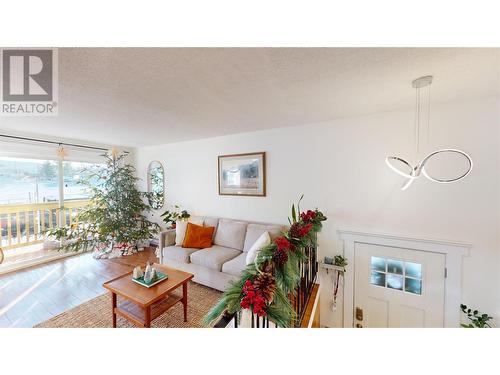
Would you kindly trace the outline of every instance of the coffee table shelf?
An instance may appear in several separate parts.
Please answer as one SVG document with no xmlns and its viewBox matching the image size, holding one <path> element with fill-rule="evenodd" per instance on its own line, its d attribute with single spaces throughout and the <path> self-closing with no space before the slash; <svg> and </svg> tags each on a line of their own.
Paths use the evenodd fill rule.
<svg viewBox="0 0 500 375">
<path fill-rule="evenodd" d="M 131 277 L 131 271 L 103 284 L 103 287 L 110 291 L 112 298 L 113 327 L 116 327 L 116 318 L 118 314 L 134 324 L 140 327 L 150 327 L 152 321 L 164 313 L 179 302 L 183 304 L 184 316 L 184 321 L 187 321 L 187 294 L 188 282 L 195 276 L 189 273 L 155 264 L 156 268 L 169 275 L 169 278 L 150 288 L 147 288 L 134 282 Z M 182 294 L 172 293 L 182 286 Z"/>
<path fill-rule="evenodd" d="M 145 310 L 133 302 L 125 300 L 121 303 L 119 298 L 115 310 L 115 314 L 122 316 L 127 319 L 133 321 L 136 325 L 143 326 L 146 318 Z M 174 295 L 170 295 L 164 299 L 157 302 L 151 306 L 151 315 L 150 319 L 152 321 L 161 315 L 176 304 L 182 301 L 182 296 Z"/>
</svg>

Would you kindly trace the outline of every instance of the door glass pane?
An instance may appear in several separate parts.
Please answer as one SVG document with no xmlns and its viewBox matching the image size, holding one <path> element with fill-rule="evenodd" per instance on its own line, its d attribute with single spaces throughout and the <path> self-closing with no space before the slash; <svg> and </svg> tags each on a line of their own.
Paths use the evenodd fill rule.
<svg viewBox="0 0 500 375">
<path fill-rule="evenodd" d="M 403 262 L 401 261 L 390 259 L 388 259 L 387 262 L 387 272 L 402 275 L 403 273 Z"/>
<path fill-rule="evenodd" d="M 387 287 L 394 289 L 401 290 L 403 289 L 403 277 L 398 275 L 388 274 L 387 277 Z"/>
<path fill-rule="evenodd" d="M 385 272 L 386 270 L 386 261 L 384 258 L 374 257 L 372 255 L 371 260 L 371 269 L 377 271 Z"/>
<path fill-rule="evenodd" d="M 413 279 L 409 278 L 405 278 L 405 291 L 410 293 L 419 294 L 420 296 L 421 292 L 421 280 Z"/>
<path fill-rule="evenodd" d="M 372 271 L 371 276 L 371 284 L 385 287 L 385 279 L 386 275 L 383 273 Z"/>
<path fill-rule="evenodd" d="M 422 284 L 422 264 L 378 257 L 371 256 L 371 277 L 370 284 L 380 286 L 415 294 L 421 294 Z M 405 273 L 403 277 L 403 265 Z"/>
<path fill-rule="evenodd" d="M 422 277 L 422 265 L 417 263 L 407 262 L 405 262 L 405 272 L 406 276 L 408 276 L 421 279 Z"/>
<path fill-rule="evenodd" d="M 46 251 L 42 249 L 42 244 L 46 230 L 57 227 L 58 223 L 59 197 L 59 174 L 58 161 L 50 160 L 4 157 L 0 157 L 0 243 L 5 257 L 1 267 L 11 265 L 15 263 L 28 261 L 46 255 Z"/>
</svg>

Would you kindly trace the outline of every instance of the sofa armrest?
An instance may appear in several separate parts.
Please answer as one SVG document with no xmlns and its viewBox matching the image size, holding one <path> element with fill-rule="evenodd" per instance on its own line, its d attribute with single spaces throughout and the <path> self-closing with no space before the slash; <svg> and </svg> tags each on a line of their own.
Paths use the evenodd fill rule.
<svg viewBox="0 0 500 375">
<path fill-rule="evenodd" d="M 175 237 L 176 233 L 175 229 L 169 229 L 165 230 L 160 233 L 159 244 L 160 249 L 163 249 L 164 247 L 171 246 L 175 245 Z"/>
<path fill-rule="evenodd" d="M 175 229 L 166 229 L 168 230 L 161 231 L 159 237 L 159 246 L 156 254 L 159 260 L 160 265 L 162 262 L 162 258 L 163 248 L 168 246 L 172 246 L 175 245 L 175 239 L 176 233 Z"/>
</svg>

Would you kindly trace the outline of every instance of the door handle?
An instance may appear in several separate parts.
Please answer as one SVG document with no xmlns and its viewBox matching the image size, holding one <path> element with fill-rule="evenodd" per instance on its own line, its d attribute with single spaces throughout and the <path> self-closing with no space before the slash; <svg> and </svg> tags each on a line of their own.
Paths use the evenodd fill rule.
<svg viewBox="0 0 500 375">
<path fill-rule="evenodd" d="M 356 320 L 361 321 L 363 321 L 363 309 L 362 309 L 358 307 L 356 307 L 355 312 L 355 314 Z"/>
</svg>

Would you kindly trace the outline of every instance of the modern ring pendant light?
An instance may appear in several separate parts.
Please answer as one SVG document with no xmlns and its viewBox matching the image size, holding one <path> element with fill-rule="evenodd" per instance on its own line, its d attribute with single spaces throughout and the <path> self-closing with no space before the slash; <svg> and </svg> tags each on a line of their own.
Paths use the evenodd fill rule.
<svg viewBox="0 0 500 375">
<path fill-rule="evenodd" d="M 457 181 L 467 176 L 471 171 L 473 167 L 473 163 L 471 157 L 463 151 L 457 149 L 448 148 L 444 149 L 439 149 L 430 153 L 414 166 L 404 159 L 396 156 L 390 156 L 386 157 L 386 163 L 393 171 L 407 179 L 400 189 L 406 190 L 412 183 L 422 175 L 433 182 L 442 183 L 449 183 Z M 453 154 L 461 156 L 466 160 L 468 166 L 465 172 L 453 178 L 441 178 L 431 176 L 425 169 L 426 163 L 431 159 L 445 154 Z M 430 87 L 433 77 L 431 76 L 425 76 L 416 79 L 412 82 L 412 86 L 416 89 L 416 107 L 415 130 L 415 138 L 416 158 L 418 156 L 420 137 L 420 89 L 424 87 L 429 87 L 428 102 L 427 137 L 429 141 L 430 127 Z M 396 163 L 400 164 L 400 169 L 395 166 Z"/>
</svg>

